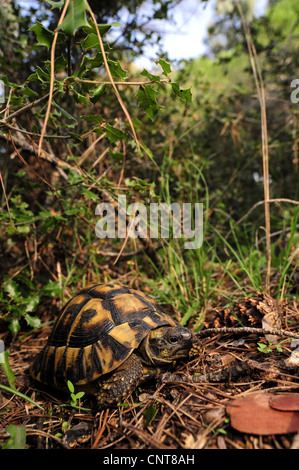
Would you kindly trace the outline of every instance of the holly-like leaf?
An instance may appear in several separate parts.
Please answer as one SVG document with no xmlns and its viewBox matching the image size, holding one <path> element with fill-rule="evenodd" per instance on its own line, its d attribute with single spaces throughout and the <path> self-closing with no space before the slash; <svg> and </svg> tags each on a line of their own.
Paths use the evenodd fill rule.
<svg viewBox="0 0 299 470">
<path fill-rule="evenodd" d="M 48 3 L 52 6 L 52 9 L 59 8 L 60 10 L 64 4 L 64 0 L 55 1 L 47 0 L 45 1 Z"/>
<path fill-rule="evenodd" d="M 150 80 L 152 81 L 159 82 L 161 79 L 159 75 L 154 75 L 149 72 L 145 69 L 143 69 L 143 71 L 139 74 L 146 77 Z"/>
<path fill-rule="evenodd" d="M 109 124 L 106 124 L 105 128 L 107 136 L 110 142 L 112 143 L 116 142 L 120 140 L 127 140 L 127 135 L 123 132 L 120 130 L 115 128 Z"/>
<path fill-rule="evenodd" d="M 86 122 L 91 123 L 101 124 L 103 121 L 103 117 L 100 115 L 91 114 L 91 115 L 80 116 L 86 121 Z"/>
<path fill-rule="evenodd" d="M 93 92 L 93 96 L 91 98 L 92 103 L 95 104 L 101 97 L 106 91 L 106 85 L 99 84 Z"/>
<path fill-rule="evenodd" d="M 35 311 L 39 303 L 40 299 L 39 295 L 38 294 L 34 294 L 26 299 L 27 300 L 23 302 L 24 304 L 24 310 L 27 314 L 28 313 Z"/>
<path fill-rule="evenodd" d="M 11 87 L 16 87 L 19 86 L 9 81 L 7 75 L 1 75 L 1 79 L 6 86 Z"/>
<path fill-rule="evenodd" d="M 91 33 L 97 34 L 96 27 L 91 17 L 88 21 L 88 25 L 83 27 L 83 29 L 86 33 L 90 34 Z M 103 36 L 114 24 L 114 23 L 110 24 L 97 24 L 98 29 L 101 35 Z"/>
<path fill-rule="evenodd" d="M 77 91 L 78 90 L 73 89 L 73 96 L 76 102 L 77 101 L 78 103 L 82 103 L 88 106 L 89 105 L 88 98 Z"/>
<path fill-rule="evenodd" d="M 9 328 L 10 330 L 13 335 L 18 335 L 16 334 L 20 331 L 20 327 L 19 318 L 14 317 L 11 321 L 10 319 Z"/>
<path fill-rule="evenodd" d="M 67 118 L 66 119 L 72 120 L 76 121 L 76 118 L 74 117 L 64 109 L 60 106 L 53 100 L 53 102 L 52 103 L 54 107 L 58 109 L 63 116 Z"/>
<path fill-rule="evenodd" d="M 81 43 L 81 46 L 86 50 L 93 48 L 97 48 L 100 52 L 101 49 L 97 33 L 93 32 L 90 32 Z M 107 44 L 109 43 L 104 43 L 104 48 L 105 52 L 109 52 L 110 48 L 111 47 Z M 93 58 L 90 60 L 94 60 L 96 58 Z M 102 58 L 101 61 L 103 62 Z"/>
<path fill-rule="evenodd" d="M 6 291 L 10 298 L 14 299 L 14 300 L 18 299 L 21 295 L 20 290 L 19 292 L 18 284 L 13 280 L 11 280 L 4 285 L 4 290 Z"/>
<path fill-rule="evenodd" d="M 93 33 L 91 33 L 86 36 L 86 37 L 82 42 L 82 47 L 86 50 L 87 50 L 94 47 L 100 48 L 99 41 L 97 34 Z"/>
<path fill-rule="evenodd" d="M 86 16 L 86 9 L 88 9 L 88 5 L 86 0 L 70 0 L 69 6 L 65 17 L 63 21 L 60 26 L 60 27 L 66 34 L 73 35 L 75 34 L 77 30 L 85 26 L 89 26 Z"/>
<path fill-rule="evenodd" d="M 25 317 L 27 324 L 31 327 L 35 329 L 40 328 L 41 324 L 41 319 L 35 316 L 32 316 L 28 314 L 26 314 Z"/>
<path fill-rule="evenodd" d="M 120 62 L 118 61 L 116 61 L 108 60 L 109 67 L 112 75 L 115 77 L 126 78 L 127 76 L 127 72 L 121 66 Z"/>
<path fill-rule="evenodd" d="M 140 86 L 137 96 L 140 106 L 149 117 L 154 122 L 159 112 L 159 108 L 156 99 L 156 92 L 150 85 Z"/>
<path fill-rule="evenodd" d="M 54 34 L 53 32 L 44 26 L 43 26 L 38 20 L 35 25 L 30 28 L 29 30 L 34 32 L 36 35 L 37 41 L 37 45 L 44 46 L 46 46 L 48 50 L 51 46 L 53 40 Z"/>
<path fill-rule="evenodd" d="M 28 81 L 34 81 L 38 80 L 42 82 L 43 83 L 49 83 L 50 81 L 50 74 L 47 73 L 42 69 L 38 66 L 37 65 L 35 72 L 30 75 L 27 80 Z"/>
<path fill-rule="evenodd" d="M 50 281 L 45 285 L 43 286 L 41 291 L 43 296 L 50 297 L 55 297 L 61 295 L 61 287 L 59 283 L 58 282 Z"/>
<path fill-rule="evenodd" d="M 186 104 L 190 104 L 192 100 L 192 95 L 191 90 L 190 88 L 185 90 L 181 89 L 178 84 L 179 83 L 173 82 L 171 84 L 173 90 L 175 94 L 181 98 L 182 100 L 186 102 Z"/>
<path fill-rule="evenodd" d="M 159 59 L 159 61 L 155 61 L 155 63 L 160 65 L 162 67 L 163 71 L 163 75 L 167 76 L 167 75 L 171 73 L 171 69 L 170 64 L 163 59 Z"/>
</svg>

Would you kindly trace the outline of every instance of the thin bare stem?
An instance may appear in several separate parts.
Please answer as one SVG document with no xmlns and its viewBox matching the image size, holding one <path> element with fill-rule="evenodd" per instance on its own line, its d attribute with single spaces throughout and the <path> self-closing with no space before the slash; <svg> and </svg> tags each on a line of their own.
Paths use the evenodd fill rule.
<svg viewBox="0 0 299 470">
<path fill-rule="evenodd" d="M 241 224 L 249 215 L 252 212 L 258 207 L 263 204 L 265 204 L 264 200 L 260 201 L 259 201 L 252 206 L 246 214 L 239 219 L 229 231 L 226 236 L 226 240 L 229 236 L 237 226 Z M 278 202 L 284 202 L 293 204 L 298 205 L 299 201 L 293 200 L 286 198 L 276 198 L 274 199 L 269 199 L 268 201 L 269 203 Z"/>
<path fill-rule="evenodd" d="M 0 120 L 0 123 L 4 123 L 3 124 L 7 123 L 15 118 L 21 114 L 36 106 L 37 106 L 49 98 L 50 94 L 49 93 L 36 100 L 27 104 L 13 113 L 5 117 L 4 119 Z M 54 94 L 57 90 L 54 90 L 53 93 Z"/>
<path fill-rule="evenodd" d="M 28 135 L 32 137 L 40 137 L 43 135 L 41 134 L 35 133 L 18 128 L 13 126 L 9 124 L 4 120 L 2 121 L 0 121 L 0 126 L 1 124 L 4 126 L 10 129 L 23 134 Z M 68 139 L 71 137 L 67 135 L 66 136 L 58 135 L 48 135 L 44 134 L 43 137 L 44 138 L 49 138 L 64 139 Z"/>
<path fill-rule="evenodd" d="M 52 103 L 52 99 L 54 90 L 55 68 L 55 51 L 58 34 L 58 28 L 57 28 L 55 32 L 51 48 L 51 64 L 50 83 L 50 87 L 48 104 L 44 122 L 39 142 L 38 151 L 37 155 L 40 156 L 42 148 L 43 139 L 45 134 L 48 121 L 50 114 Z M 65 16 L 70 0 L 66 0 L 63 10 L 58 23 L 58 27 L 59 27 L 63 20 Z"/>
<path fill-rule="evenodd" d="M 104 46 L 99 29 L 97 23 L 95 16 L 90 6 L 87 2 L 90 14 L 94 23 L 98 38 L 102 55 L 103 57 L 105 67 L 110 81 L 112 85 L 120 105 L 130 125 L 133 135 L 135 142 L 140 153 L 141 151 L 140 146 L 135 130 L 132 120 L 128 111 L 120 95 L 110 70 L 105 51 Z"/>
<path fill-rule="evenodd" d="M 253 43 L 251 35 L 239 0 L 235 0 L 241 19 L 246 40 L 252 69 L 256 85 L 261 111 L 261 123 L 263 166 L 264 186 L 265 212 L 266 247 L 267 261 L 268 263 L 267 270 L 266 289 L 269 291 L 271 270 L 271 246 L 270 231 L 271 233 L 270 223 L 269 198 L 270 200 L 269 181 L 269 165 L 268 142 L 267 127 L 266 104 L 264 84 L 255 47 Z"/>
<path fill-rule="evenodd" d="M 159 83 L 170 83 L 169 77 L 165 79 L 161 79 L 158 81 L 154 80 L 142 81 L 116 81 L 112 82 L 116 85 L 133 86 L 142 86 L 150 84 Z M 113 85 L 111 81 L 96 80 L 81 79 L 76 77 L 76 78 L 72 79 L 72 81 L 82 83 L 109 85 Z"/>
<path fill-rule="evenodd" d="M 4 183 L 1 171 L 0 172 L 0 176 L 1 184 L 3 191 L 3 192 L 5 199 L 6 204 L 9 216 L 11 225 L 13 226 L 14 225 L 13 222 L 11 215 L 11 214 L 7 197 Z"/>
</svg>

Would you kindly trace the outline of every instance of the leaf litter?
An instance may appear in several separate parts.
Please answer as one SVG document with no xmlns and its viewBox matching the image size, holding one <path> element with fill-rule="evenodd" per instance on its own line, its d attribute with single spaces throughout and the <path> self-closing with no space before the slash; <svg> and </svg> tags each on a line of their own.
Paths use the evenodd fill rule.
<svg viewBox="0 0 299 470">
<path fill-rule="evenodd" d="M 41 330 L 22 336 L 10 346 L 9 363 L 16 380 L 16 389 L 42 407 L 44 411 L 20 397 L 0 388 L 0 446 L 8 441 L 7 429 L 12 425 L 26 429 L 26 448 L 80 448 L 125 449 L 245 449 L 263 448 L 268 449 L 298 448 L 299 416 L 299 374 L 298 363 L 289 360 L 298 346 L 297 338 L 299 326 L 298 303 L 292 298 L 279 303 L 266 294 L 255 293 L 232 304 L 230 308 L 214 308 L 206 312 L 203 332 L 215 327 L 206 336 L 199 334 L 203 347 L 203 353 L 188 362 L 182 362 L 168 375 L 161 376 L 157 381 L 144 384 L 128 397 L 119 409 L 95 410 L 93 400 L 87 396 L 82 397 L 75 407 L 70 405 L 70 396 L 38 386 L 30 378 L 28 372 L 29 364 L 44 344 L 49 333 L 49 325 L 44 326 Z M 286 329 L 292 335 L 266 338 L 271 327 Z M 0 368 L 0 384 L 9 385 L 4 371 Z M 265 315 L 268 315 L 264 336 L 260 333 Z M 225 333 L 218 332 L 217 328 L 224 328 Z M 258 348 L 262 342 L 267 348 Z M 239 333 L 244 327 L 244 334 Z"/>
</svg>

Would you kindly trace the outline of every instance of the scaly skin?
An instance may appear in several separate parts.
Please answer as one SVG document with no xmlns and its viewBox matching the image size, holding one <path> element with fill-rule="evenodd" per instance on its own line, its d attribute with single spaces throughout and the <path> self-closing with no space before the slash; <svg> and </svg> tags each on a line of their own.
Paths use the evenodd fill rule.
<svg viewBox="0 0 299 470">
<path fill-rule="evenodd" d="M 138 356 L 134 354 L 131 354 L 126 361 L 111 374 L 108 378 L 104 380 L 100 378 L 96 384 L 97 390 L 96 394 L 97 396 L 97 404 L 98 408 L 113 406 L 115 406 L 122 402 L 128 394 L 136 389 L 142 378 L 143 370 L 142 362 Z"/>
</svg>

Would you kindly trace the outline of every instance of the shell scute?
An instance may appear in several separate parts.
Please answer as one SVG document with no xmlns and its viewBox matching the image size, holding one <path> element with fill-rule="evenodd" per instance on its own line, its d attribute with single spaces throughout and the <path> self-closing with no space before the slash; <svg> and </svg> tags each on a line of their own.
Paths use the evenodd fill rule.
<svg viewBox="0 0 299 470">
<path fill-rule="evenodd" d="M 144 293 L 114 283 L 108 284 L 93 284 L 82 290 L 66 304 L 55 323 L 46 345 L 31 368 L 31 375 L 36 379 L 46 384 L 52 385 L 64 389 L 68 379 L 75 385 L 84 385 L 113 370 L 120 366 L 139 345 L 148 332 L 154 328 L 165 325 L 175 326 L 176 322 L 165 314 L 157 304 Z"/>
</svg>

